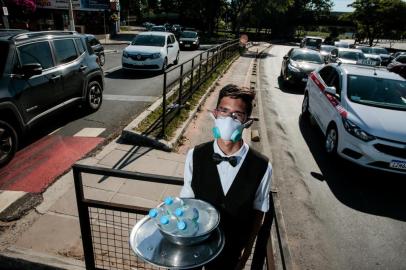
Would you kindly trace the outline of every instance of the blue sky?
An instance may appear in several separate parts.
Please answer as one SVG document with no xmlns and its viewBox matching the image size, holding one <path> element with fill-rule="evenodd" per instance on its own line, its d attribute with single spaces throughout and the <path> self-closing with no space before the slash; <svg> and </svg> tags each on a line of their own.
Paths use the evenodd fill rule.
<svg viewBox="0 0 406 270">
<path fill-rule="evenodd" d="M 334 5 L 332 9 L 334 11 L 344 11 L 349 12 L 353 11 L 353 9 L 348 7 L 346 6 L 354 1 L 352 0 L 333 0 Z"/>
</svg>

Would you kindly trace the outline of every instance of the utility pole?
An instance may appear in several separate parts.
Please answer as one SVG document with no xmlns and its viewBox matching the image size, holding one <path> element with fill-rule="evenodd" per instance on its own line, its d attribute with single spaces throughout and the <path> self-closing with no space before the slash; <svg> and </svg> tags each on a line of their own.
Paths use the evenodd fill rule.
<svg viewBox="0 0 406 270">
<path fill-rule="evenodd" d="M 2 8 L 1 12 L 2 14 L 3 24 L 5 29 L 9 29 L 8 15 L 8 11 L 7 8 L 4 3 L 3 0 L 1 0 L 1 4 Z"/>
<path fill-rule="evenodd" d="M 69 30 L 71 31 L 75 31 L 75 24 L 73 14 L 73 9 L 72 0 L 67 0 L 69 1 L 68 5 L 69 3 Z"/>
</svg>

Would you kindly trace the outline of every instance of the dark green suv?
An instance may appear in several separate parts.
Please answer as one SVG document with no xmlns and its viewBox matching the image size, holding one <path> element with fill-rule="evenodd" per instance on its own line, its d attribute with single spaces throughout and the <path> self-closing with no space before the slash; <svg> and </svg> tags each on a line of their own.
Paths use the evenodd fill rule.
<svg viewBox="0 0 406 270">
<path fill-rule="evenodd" d="M 73 107 L 68 105 L 81 103 L 88 111 L 97 111 L 102 103 L 102 94 L 104 86 L 104 77 L 103 72 L 98 62 L 98 58 L 88 43 L 85 36 L 74 32 L 53 31 L 39 32 L 7 31 L 0 31 L 0 168 L 8 163 L 13 157 L 18 148 L 18 144 L 23 135 L 34 125 L 44 121 L 51 113 Z"/>
</svg>

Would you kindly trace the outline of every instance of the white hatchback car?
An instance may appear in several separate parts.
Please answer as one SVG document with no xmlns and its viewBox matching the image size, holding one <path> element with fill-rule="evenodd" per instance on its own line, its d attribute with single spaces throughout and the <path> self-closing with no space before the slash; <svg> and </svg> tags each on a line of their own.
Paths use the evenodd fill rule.
<svg viewBox="0 0 406 270">
<path fill-rule="evenodd" d="M 124 69 L 141 70 L 153 70 L 164 71 L 170 63 L 178 64 L 180 51 L 178 42 L 172 33 L 164 32 L 144 32 L 137 35 L 133 40 L 130 45 L 123 50 L 122 61 L 122 66 Z"/>
<path fill-rule="evenodd" d="M 401 77 L 382 68 L 341 64 L 329 64 L 312 72 L 306 85 L 302 109 L 302 116 L 310 115 L 314 119 L 325 135 L 325 151 L 330 154 L 337 154 L 344 158 L 361 165 L 382 170 L 406 174 L 406 80 Z"/>
</svg>

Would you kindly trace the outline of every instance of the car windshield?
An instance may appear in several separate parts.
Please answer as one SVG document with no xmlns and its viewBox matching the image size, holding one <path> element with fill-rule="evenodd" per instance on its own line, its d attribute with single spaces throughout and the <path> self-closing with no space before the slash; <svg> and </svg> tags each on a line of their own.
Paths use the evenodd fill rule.
<svg viewBox="0 0 406 270">
<path fill-rule="evenodd" d="M 364 53 L 369 54 L 373 53 L 372 48 L 366 47 L 360 47 L 362 48 L 358 48 Z"/>
<path fill-rule="evenodd" d="M 365 57 L 362 53 L 349 51 L 339 51 L 338 57 L 344 59 L 352 60 L 357 61 L 361 59 L 365 59 Z"/>
<path fill-rule="evenodd" d="M 132 41 L 131 45 L 150 46 L 154 46 L 163 47 L 165 44 L 165 36 L 151 35 L 139 35 Z"/>
<path fill-rule="evenodd" d="M 323 42 L 322 41 L 321 39 L 307 38 L 305 42 L 306 42 L 306 46 L 316 47 L 321 46 L 319 45 Z"/>
<path fill-rule="evenodd" d="M 0 43 L 0 75 L 2 75 L 4 70 L 8 53 L 8 44 L 4 43 Z"/>
<path fill-rule="evenodd" d="M 337 47 L 334 46 L 322 45 L 320 51 L 330 53 L 330 52 Z"/>
<path fill-rule="evenodd" d="M 336 47 L 347 48 L 349 48 L 349 44 L 344 42 L 338 42 L 334 44 Z"/>
<path fill-rule="evenodd" d="M 371 48 L 373 49 L 373 53 L 376 54 L 388 54 L 388 51 L 386 49 L 382 48 Z"/>
<path fill-rule="evenodd" d="M 185 31 L 187 32 L 182 32 L 181 35 L 181 37 L 186 38 L 195 38 L 197 37 L 197 33 L 195 32 Z"/>
<path fill-rule="evenodd" d="M 406 82 L 404 81 L 364 76 L 354 75 L 348 75 L 348 87 L 347 94 L 349 99 L 354 102 L 370 106 L 399 110 L 406 110 Z"/>
<path fill-rule="evenodd" d="M 324 63 L 322 58 L 321 55 L 313 53 L 304 53 L 298 52 L 300 53 L 294 53 L 291 58 L 292 60 L 297 61 L 311 62 L 318 63 Z"/>
<path fill-rule="evenodd" d="M 402 56 L 399 56 L 394 60 L 401 63 L 406 64 L 406 55 L 400 55 Z"/>
</svg>

